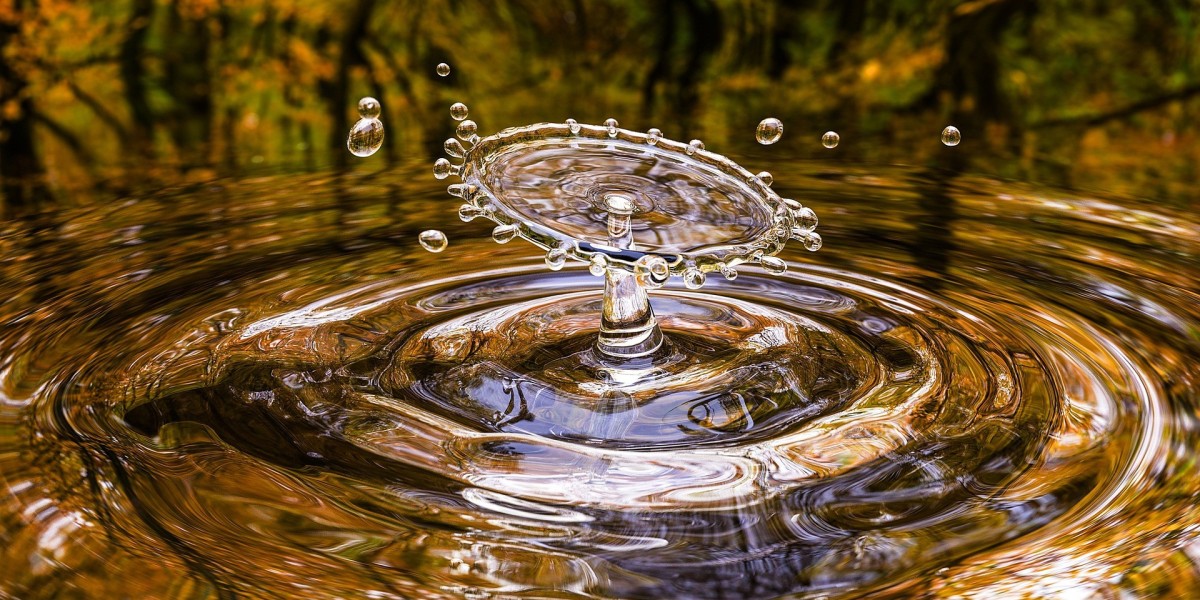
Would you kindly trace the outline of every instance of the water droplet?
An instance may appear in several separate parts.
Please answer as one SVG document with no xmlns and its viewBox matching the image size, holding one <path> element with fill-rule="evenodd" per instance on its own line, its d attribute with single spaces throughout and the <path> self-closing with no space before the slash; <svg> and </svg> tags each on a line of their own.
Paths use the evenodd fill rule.
<svg viewBox="0 0 1200 600">
<path fill-rule="evenodd" d="M 941 132 L 941 140 L 943 144 L 950 147 L 957 146 L 961 141 L 961 133 L 958 128 L 952 126 L 948 126 Z"/>
<path fill-rule="evenodd" d="M 545 260 L 547 267 L 553 271 L 561 270 L 565 264 L 567 257 L 567 252 L 565 248 L 557 247 L 549 250 L 546 255 Z"/>
<path fill-rule="evenodd" d="M 571 134 L 578 134 L 581 128 L 579 124 L 576 120 L 572 118 L 567 118 L 566 123 Z"/>
<path fill-rule="evenodd" d="M 604 124 L 610 138 L 614 138 L 617 136 L 619 124 L 617 120 L 613 118 L 608 118 Z"/>
<path fill-rule="evenodd" d="M 699 289 L 704 285 L 706 277 L 704 273 L 699 269 L 695 267 L 690 267 L 685 272 L 683 276 L 685 286 L 690 289 Z"/>
<path fill-rule="evenodd" d="M 455 158 L 465 158 L 465 149 L 459 141 L 453 138 L 449 138 L 444 143 L 444 149 L 447 154 L 448 155 Z"/>
<path fill-rule="evenodd" d="M 822 137 L 821 141 L 824 147 L 830 149 L 837 147 L 840 141 L 840 137 L 839 134 L 833 131 L 827 131 Z"/>
<path fill-rule="evenodd" d="M 607 256 L 600 253 L 594 253 L 589 260 L 589 272 L 595 276 L 603 276 L 607 270 L 608 262 Z"/>
<path fill-rule="evenodd" d="M 450 71 L 450 66 L 446 63 L 439 63 L 436 68 L 436 71 L 439 76 L 445 77 L 449 75 Z"/>
<path fill-rule="evenodd" d="M 778 275 L 784 273 L 787 269 L 787 263 L 783 260 L 774 256 L 763 255 L 759 257 L 759 262 L 767 272 Z"/>
<path fill-rule="evenodd" d="M 704 143 L 698 139 L 694 139 L 689 142 L 685 152 L 689 155 L 694 155 L 697 151 L 705 149 Z"/>
<path fill-rule="evenodd" d="M 438 230 L 426 230 L 419 233 L 418 240 L 422 247 L 431 252 L 438 253 L 446 249 L 448 242 L 444 233 Z"/>
<path fill-rule="evenodd" d="M 457 126 L 456 133 L 459 139 L 466 141 L 473 141 L 477 136 L 477 124 L 472 120 L 464 120 Z"/>
<path fill-rule="evenodd" d="M 756 129 L 756 138 L 759 143 L 765 145 L 775 144 L 781 138 L 783 131 L 783 124 L 779 119 L 771 117 L 762 120 L 758 125 Z"/>
<path fill-rule="evenodd" d="M 806 233 L 810 232 L 818 226 L 818 218 L 816 214 L 811 208 L 803 207 L 795 212 L 795 226 Z"/>
<path fill-rule="evenodd" d="M 668 262 L 663 258 L 658 256 L 652 256 L 647 262 L 648 269 L 650 273 L 655 279 L 664 280 L 670 275 Z"/>
<path fill-rule="evenodd" d="M 767 171 L 760 171 L 756 176 L 764 185 L 769 186 L 773 185 L 773 177 L 771 173 Z"/>
<path fill-rule="evenodd" d="M 436 179 L 444 179 L 450 175 L 453 169 L 453 165 L 445 158 L 440 158 L 435 161 L 433 168 L 433 172 Z"/>
<path fill-rule="evenodd" d="M 808 234 L 803 243 L 806 249 L 814 252 L 820 249 L 823 245 L 823 241 L 821 237 L 818 233 L 813 232 Z"/>
<path fill-rule="evenodd" d="M 468 115 L 468 107 L 464 104 L 460 102 L 456 102 L 450 106 L 450 112 L 451 116 L 454 120 L 461 121 L 465 119 Z"/>
<path fill-rule="evenodd" d="M 721 264 L 719 268 L 720 272 L 726 280 L 730 281 L 734 281 L 738 276 L 738 272 L 732 267 L 726 264 Z"/>
<path fill-rule="evenodd" d="M 384 127 L 380 120 L 373 118 L 364 118 L 358 120 L 349 132 L 347 143 L 348 150 L 357 157 L 367 157 L 372 155 L 381 147 L 384 137 Z"/>
<path fill-rule="evenodd" d="M 515 224 L 511 224 L 507 225 L 499 225 L 494 228 L 492 232 L 492 237 L 495 242 L 502 244 L 504 244 L 516 238 L 519 232 L 519 226 Z"/>
<path fill-rule="evenodd" d="M 650 145 L 655 145 L 659 142 L 662 137 L 662 133 L 658 128 L 652 128 L 647 131 L 647 143 Z"/>
<path fill-rule="evenodd" d="M 458 214 L 459 218 L 464 222 L 469 222 L 478 217 L 483 215 L 484 211 L 476 206 L 469 204 L 464 204 L 459 207 Z"/>
<path fill-rule="evenodd" d="M 464 184 L 452 184 L 447 187 L 447 192 L 452 196 L 465 199 L 467 198 L 467 186 Z"/>
<path fill-rule="evenodd" d="M 381 105 L 374 97 L 364 97 L 359 100 L 357 107 L 359 114 L 361 118 L 378 118 L 381 113 Z"/>
</svg>

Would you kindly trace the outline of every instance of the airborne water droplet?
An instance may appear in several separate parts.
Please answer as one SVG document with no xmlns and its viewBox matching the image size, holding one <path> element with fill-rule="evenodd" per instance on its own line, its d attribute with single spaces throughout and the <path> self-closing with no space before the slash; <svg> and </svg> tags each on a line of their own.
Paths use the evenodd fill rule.
<svg viewBox="0 0 1200 600">
<path fill-rule="evenodd" d="M 689 143 L 686 149 L 686 154 L 690 155 L 694 155 L 697 151 L 705 149 L 705 145 L 701 140 L 697 139 L 692 139 Z"/>
<path fill-rule="evenodd" d="M 840 141 L 840 137 L 839 134 L 833 131 L 827 131 L 822 137 L 822 143 L 825 148 L 831 149 L 837 147 Z"/>
<path fill-rule="evenodd" d="M 450 106 L 450 114 L 454 120 L 461 121 L 468 116 L 468 107 L 464 104 L 460 102 L 456 102 Z"/>
<path fill-rule="evenodd" d="M 756 138 L 759 143 L 765 145 L 775 144 L 781 137 L 783 132 L 783 124 L 779 119 L 771 117 L 762 120 L 758 125 L 756 129 Z"/>
<path fill-rule="evenodd" d="M 364 97 L 358 101 L 357 109 L 361 118 L 378 118 L 381 113 L 381 105 L 374 97 Z"/>
<path fill-rule="evenodd" d="M 647 131 L 647 143 L 650 145 L 655 145 L 659 142 L 662 137 L 662 133 L 658 128 L 652 128 Z"/>
<path fill-rule="evenodd" d="M 439 63 L 436 68 L 436 71 L 439 76 L 445 77 L 449 75 L 450 71 L 450 66 L 446 63 Z"/>
<path fill-rule="evenodd" d="M 610 138 L 614 138 L 617 136 L 619 124 L 617 120 L 613 118 L 609 118 L 604 123 Z"/>
<path fill-rule="evenodd" d="M 446 249 L 448 242 L 444 233 L 438 230 L 426 230 L 419 233 L 418 240 L 422 247 L 431 252 L 438 253 Z"/>
<path fill-rule="evenodd" d="M 367 157 L 372 155 L 381 147 L 384 137 L 384 128 L 382 123 L 379 119 L 371 118 L 363 118 L 358 120 L 350 130 L 347 141 L 347 148 L 354 155 L 360 157 Z"/>
<path fill-rule="evenodd" d="M 943 144 L 950 147 L 957 146 L 961 141 L 961 132 L 955 126 L 948 126 L 941 132 L 941 140 Z"/>
</svg>

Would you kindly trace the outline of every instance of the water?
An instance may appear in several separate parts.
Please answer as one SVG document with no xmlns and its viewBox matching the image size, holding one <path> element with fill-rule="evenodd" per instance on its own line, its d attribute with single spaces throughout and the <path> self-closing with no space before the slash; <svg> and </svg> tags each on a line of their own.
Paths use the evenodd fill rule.
<svg viewBox="0 0 1200 600">
<path fill-rule="evenodd" d="M 463 121 L 468 115 L 469 110 L 466 105 L 460 102 L 456 102 L 450 106 L 450 113 L 453 119 L 457 121 Z"/>
<path fill-rule="evenodd" d="M 623 390 L 618 382 L 577 390 L 553 362 L 585 352 L 599 327 L 599 281 L 575 260 L 554 272 L 528 243 L 494 245 L 486 219 L 462 223 L 426 163 L 361 173 L 217 180 L 116 202 L 86 202 L 3 226 L 0 271 L 10 296 L 0 309 L 0 566 L 7 593 L 22 599 L 88 593 L 92 597 L 523 597 L 632 598 L 911 597 L 1187 597 L 1199 584 L 1194 571 L 1200 362 L 1199 243 L 1195 215 L 1160 203 L 1089 195 L 924 168 L 834 166 L 771 156 L 769 164 L 741 156 L 743 165 L 771 168 L 775 191 L 817 209 L 829 245 L 816 255 L 793 243 L 781 251 L 783 275 L 745 264 L 732 282 L 713 271 L 699 291 L 674 278 L 650 296 L 672 353 L 648 389 Z M 456 241 L 440 255 L 422 251 L 417 235 L 435 225 Z M 745 381 L 741 395 L 705 395 L 705 388 Z M 666 162 L 636 176 L 673 180 Z M 600 362 L 586 366 L 595 377 L 623 372 Z M 596 393 L 605 403 L 576 402 Z"/>
<path fill-rule="evenodd" d="M 957 146 L 961 141 L 961 133 L 955 126 L 946 126 L 941 133 L 941 139 L 943 144 L 950 147 Z"/>
<path fill-rule="evenodd" d="M 447 77 L 451 71 L 451 67 L 446 63 L 439 63 L 436 67 L 436 72 L 439 76 L 443 77 Z"/>
<path fill-rule="evenodd" d="M 445 250 L 448 245 L 448 241 L 444 233 L 439 230 L 426 230 L 419 233 L 418 240 L 422 247 L 432 253 L 439 253 Z"/>
<path fill-rule="evenodd" d="M 760 144 L 769 145 L 776 143 L 781 139 L 783 132 L 783 124 L 779 119 L 771 117 L 763 119 L 756 128 L 756 139 Z"/>
<path fill-rule="evenodd" d="M 838 146 L 840 142 L 840 136 L 837 132 L 831 131 L 827 131 L 822 137 L 821 141 L 824 148 L 832 149 Z"/>
</svg>

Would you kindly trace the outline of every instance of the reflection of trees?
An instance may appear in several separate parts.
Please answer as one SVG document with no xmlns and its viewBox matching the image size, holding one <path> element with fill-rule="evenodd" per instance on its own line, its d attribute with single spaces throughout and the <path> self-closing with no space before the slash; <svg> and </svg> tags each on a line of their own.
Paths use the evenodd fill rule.
<svg viewBox="0 0 1200 600">
<path fill-rule="evenodd" d="M 1174 0 L 1073 10 L 1022 0 L 991 0 L 982 2 L 833 0 L 782 1 L 680 0 L 652 3 L 619 0 L 548 3 L 532 0 L 467 0 L 451 3 L 420 0 L 334 0 L 318 3 L 265 0 L 251 4 L 214 0 L 118 0 L 102 3 L 6 0 L 0 13 L 0 171 L 7 204 L 24 207 L 46 192 L 34 182 L 14 183 L 13 177 L 49 175 L 61 182 L 84 174 L 85 188 L 119 179 L 134 165 L 141 181 L 169 181 L 194 168 L 236 173 L 251 158 L 308 169 L 347 163 L 343 140 L 357 96 L 371 94 L 381 99 L 390 139 L 380 155 L 389 161 L 438 153 L 451 128 L 444 109 L 452 100 L 466 100 L 488 129 L 511 123 L 570 116 L 598 122 L 607 116 L 642 115 L 637 128 L 656 122 L 672 135 L 713 134 L 764 110 L 800 122 L 877 132 L 897 124 L 920 129 L 950 119 L 983 143 L 986 124 L 1000 124 L 1001 148 L 1013 149 L 1032 124 L 1048 124 L 1070 149 L 1088 128 L 1124 126 L 1187 131 L 1188 113 L 1171 108 L 1199 97 L 1194 20 L 1189 2 Z M 434 77 L 431 66 L 444 59 L 455 67 L 449 78 Z"/>
</svg>

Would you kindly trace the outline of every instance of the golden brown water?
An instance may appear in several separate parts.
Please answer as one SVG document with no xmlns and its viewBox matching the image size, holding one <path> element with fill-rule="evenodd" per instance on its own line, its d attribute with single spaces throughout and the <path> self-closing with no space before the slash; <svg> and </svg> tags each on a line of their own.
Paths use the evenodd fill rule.
<svg viewBox="0 0 1200 600">
<path fill-rule="evenodd" d="M 695 384 L 656 394 L 610 393 L 608 404 L 579 404 L 569 381 L 521 378 L 579 350 L 594 338 L 600 285 L 581 266 L 550 273 L 530 246 L 492 244 L 485 224 L 456 222 L 453 203 L 420 165 L 368 174 L 214 181 L 109 204 L 90 203 L 6 225 L 0 237 L 0 277 L 8 294 L 0 316 L 0 580 L 14 597 L 734 598 L 815 597 L 1183 597 L 1197 586 L 1191 533 L 1200 524 L 1197 415 L 1200 363 L 1196 217 L 1154 203 L 1089 196 L 931 170 L 830 168 L 801 162 L 774 163 L 775 189 L 820 210 L 826 247 L 817 255 L 788 247 L 789 273 L 779 278 L 748 267 L 736 280 L 689 291 L 674 281 L 651 297 L 690 384 L 724 378 L 775 383 L 740 398 L 705 396 Z M 432 226 L 447 232 L 451 246 L 439 255 L 421 250 L 416 235 Z M 462 355 L 488 367 L 456 372 Z"/>
</svg>

